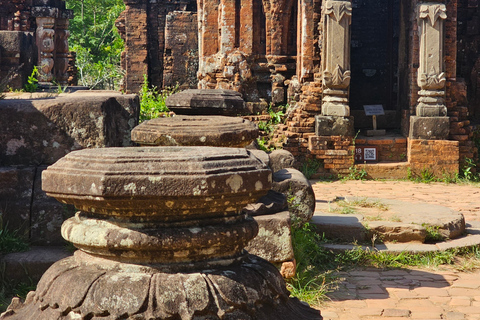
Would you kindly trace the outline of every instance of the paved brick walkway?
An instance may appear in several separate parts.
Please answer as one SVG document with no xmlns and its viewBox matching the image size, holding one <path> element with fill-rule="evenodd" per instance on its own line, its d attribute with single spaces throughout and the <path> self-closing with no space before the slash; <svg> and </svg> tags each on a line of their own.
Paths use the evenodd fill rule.
<svg viewBox="0 0 480 320">
<path fill-rule="evenodd" d="M 462 272 L 452 269 L 442 268 L 438 270 L 426 269 L 403 269 L 385 270 L 370 268 L 340 273 L 339 287 L 328 295 L 331 300 L 320 307 L 325 320 L 392 320 L 419 319 L 426 320 L 437 319 L 455 320 L 459 319 L 480 320 L 480 269 L 473 272 Z M 394 199 L 415 202 L 424 202 L 446 206 L 463 213 L 467 221 L 480 221 L 480 187 L 463 185 L 425 184 L 418 184 L 410 182 L 355 181 L 323 183 L 313 184 L 318 201 L 328 201 L 338 196 L 351 196 Z"/>
</svg>

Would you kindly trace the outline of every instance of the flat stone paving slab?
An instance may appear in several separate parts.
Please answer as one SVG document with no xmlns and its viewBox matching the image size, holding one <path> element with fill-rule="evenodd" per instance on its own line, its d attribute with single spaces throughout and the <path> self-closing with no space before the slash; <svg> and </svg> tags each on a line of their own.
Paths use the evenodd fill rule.
<svg viewBox="0 0 480 320">
<path fill-rule="evenodd" d="M 412 319 L 431 320 L 480 319 L 480 270 L 464 272 L 445 267 L 440 269 L 395 269 L 385 270 L 373 268 L 352 270 L 338 273 L 341 279 L 337 287 L 329 294 L 330 300 L 317 307 L 321 310 L 325 320 L 338 320 L 342 319 L 357 320 L 401 320 Z M 413 202 L 422 202 L 444 206 L 464 214 L 467 221 L 466 230 L 470 235 L 457 241 L 471 241 L 475 243 L 480 232 L 480 187 L 465 185 L 425 184 L 398 181 L 348 181 L 329 183 L 311 183 L 316 193 L 317 204 L 336 196 L 362 196 L 403 200 Z M 437 250 L 436 245 L 414 244 L 390 244 L 376 246 L 379 250 L 385 248 L 400 250 L 421 251 Z M 361 297 L 362 291 L 369 287 L 383 288 L 386 293 Z M 410 314 L 402 313 L 398 310 L 408 310 Z M 455 243 L 451 241 L 444 244 Z"/>
<path fill-rule="evenodd" d="M 398 200 L 363 197 L 338 197 L 324 202 L 317 202 L 316 211 L 311 223 L 316 226 L 319 233 L 323 233 L 329 238 L 350 241 L 368 241 L 373 235 L 377 236 L 385 242 L 424 242 L 427 234 L 427 228 L 431 228 L 446 239 L 454 239 L 460 237 L 465 231 L 465 220 L 462 214 L 448 207 L 425 203 L 416 203 Z M 338 213 L 342 210 L 348 209 L 359 214 L 352 214 Z"/>
</svg>

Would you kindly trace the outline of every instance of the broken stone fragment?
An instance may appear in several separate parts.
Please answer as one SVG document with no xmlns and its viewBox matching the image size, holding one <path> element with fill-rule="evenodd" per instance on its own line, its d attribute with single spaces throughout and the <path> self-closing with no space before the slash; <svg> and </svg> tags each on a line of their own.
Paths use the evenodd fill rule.
<svg viewBox="0 0 480 320">
<path fill-rule="evenodd" d="M 308 179 L 298 170 L 292 168 L 288 168 L 277 171 L 273 175 L 273 179 L 272 190 L 282 193 L 287 197 L 288 207 L 292 219 L 292 223 L 298 223 L 302 225 L 311 219 L 315 211 L 315 207 L 316 203 L 314 191 Z"/>
</svg>

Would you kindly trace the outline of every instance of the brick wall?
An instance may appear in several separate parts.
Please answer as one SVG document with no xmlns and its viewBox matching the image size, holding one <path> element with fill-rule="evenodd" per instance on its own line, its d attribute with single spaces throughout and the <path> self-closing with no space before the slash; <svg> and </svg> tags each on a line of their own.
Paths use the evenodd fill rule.
<svg viewBox="0 0 480 320">
<path fill-rule="evenodd" d="M 408 144 L 408 157 L 412 174 L 416 175 L 420 175 L 422 171 L 427 170 L 439 177 L 446 174 L 452 176 L 459 172 L 459 141 L 435 140 L 429 140 L 409 139 Z"/>
</svg>

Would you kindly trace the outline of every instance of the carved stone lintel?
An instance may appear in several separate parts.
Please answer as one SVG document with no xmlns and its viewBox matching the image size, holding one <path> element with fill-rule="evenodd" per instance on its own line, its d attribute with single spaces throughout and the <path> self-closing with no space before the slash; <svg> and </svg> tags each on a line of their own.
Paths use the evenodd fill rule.
<svg viewBox="0 0 480 320">
<path fill-rule="evenodd" d="M 36 20 L 37 26 L 36 37 L 38 49 L 39 78 L 39 82 L 51 82 L 53 79 L 54 55 L 55 43 L 54 39 L 55 31 L 54 29 L 55 25 L 55 18 L 49 17 L 37 17 Z"/>
<path fill-rule="evenodd" d="M 418 11 L 419 39 L 419 66 L 417 78 L 417 83 L 420 88 L 417 109 L 417 116 L 446 116 L 445 97 L 445 91 L 446 77 L 444 63 L 444 21 L 447 17 L 446 12 L 446 5 L 439 3 L 422 3 L 417 6 Z"/>
<path fill-rule="evenodd" d="M 323 23 L 324 27 L 323 38 L 323 43 L 324 47 L 322 60 L 323 82 L 324 87 L 322 105 L 322 115 L 327 116 L 343 116 L 347 117 L 350 115 L 349 104 L 350 66 L 350 29 L 352 10 L 351 1 L 336 1 L 330 0 L 325 2 L 323 9 Z"/>
</svg>

